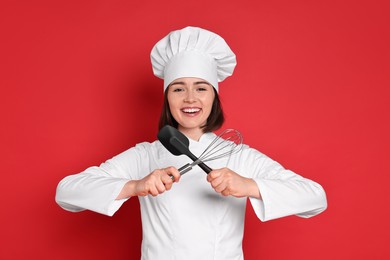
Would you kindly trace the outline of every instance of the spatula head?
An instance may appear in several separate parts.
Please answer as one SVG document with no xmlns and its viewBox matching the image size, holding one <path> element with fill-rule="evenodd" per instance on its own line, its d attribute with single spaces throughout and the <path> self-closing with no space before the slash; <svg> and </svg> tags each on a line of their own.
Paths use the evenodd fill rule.
<svg viewBox="0 0 390 260">
<path fill-rule="evenodd" d="M 186 155 L 195 162 L 199 159 L 194 155 L 193 155 L 189 149 L 189 139 L 183 134 L 175 128 L 171 126 L 167 125 L 162 127 L 157 136 L 159 140 L 163 145 L 166 149 L 174 155 Z M 203 169 L 207 173 L 211 173 L 212 169 L 202 162 L 198 162 L 198 166 Z"/>
<path fill-rule="evenodd" d="M 167 125 L 164 125 L 166 126 L 162 127 L 157 136 L 159 140 L 168 151 L 175 155 L 183 155 L 181 154 L 188 155 L 189 152 L 190 154 L 189 147 L 189 141 L 187 137 L 175 128 L 171 126 Z"/>
</svg>

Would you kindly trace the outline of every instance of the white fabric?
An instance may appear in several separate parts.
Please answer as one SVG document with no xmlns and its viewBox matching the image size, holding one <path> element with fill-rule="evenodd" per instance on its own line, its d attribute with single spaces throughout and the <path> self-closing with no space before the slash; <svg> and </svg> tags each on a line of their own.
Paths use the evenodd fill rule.
<svg viewBox="0 0 390 260">
<path fill-rule="evenodd" d="M 218 92 L 218 82 L 223 81 L 226 77 L 231 76 L 236 65 L 236 57 L 223 38 L 216 34 L 207 30 L 195 27 L 187 27 L 180 30 L 173 31 L 156 43 L 151 52 L 151 60 L 154 74 L 158 77 L 164 80 L 164 91 L 172 81 L 179 78 L 186 77 L 194 77 L 203 79 L 209 82 Z"/>
<path fill-rule="evenodd" d="M 143 228 L 142 259 L 149 260 L 163 259 L 226 260 L 243 259 L 242 244 L 246 202 L 246 198 L 225 197 L 215 192 L 206 180 L 206 175 L 197 165 L 193 170 L 183 175 L 179 183 L 175 183 L 171 190 L 155 197 L 151 196 L 139 197 Z M 57 189 L 56 200 L 59 205 L 69 211 L 80 211 L 86 209 L 112 216 L 126 200 L 114 201 L 127 180 L 143 178 L 155 169 L 170 166 L 180 167 L 191 161 L 185 156 L 173 156 L 157 141 L 151 143 L 141 143 L 111 159 L 97 167 L 92 167 L 79 174 L 68 176 L 60 182 Z M 254 149 L 244 145 L 244 149 L 228 158 L 207 162 L 211 168 L 227 167 L 246 177 L 253 178 L 257 183 L 262 195 L 262 200 L 250 198 L 251 203 L 259 219 L 264 221 L 294 214 L 303 217 L 311 217 L 323 211 L 327 206 L 325 193 L 320 185 L 283 168 L 281 165 Z M 199 155 L 216 135 L 209 133 L 202 136 L 199 142 L 190 140 L 190 149 L 195 155 Z"/>
</svg>

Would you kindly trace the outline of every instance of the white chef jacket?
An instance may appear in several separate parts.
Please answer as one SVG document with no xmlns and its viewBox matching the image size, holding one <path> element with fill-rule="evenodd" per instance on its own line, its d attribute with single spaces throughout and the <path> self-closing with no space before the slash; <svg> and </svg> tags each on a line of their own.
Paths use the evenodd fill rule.
<svg viewBox="0 0 390 260">
<path fill-rule="evenodd" d="M 181 177 L 180 182 L 173 185 L 171 190 L 154 197 L 150 195 L 138 198 L 140 202 L 143 234 L 142 247 L 142 259 L 148 260 L 165 259 L 163 260 L 201 259 L 228 260 L 243 259 L 242 244 L 246 202 L 246 198 L 225 197 L 215 191 L 207 181 L 205 172 L 197 166 Z M 116 156 L 97 167 L 90 167 L 81 173 L 65 177 L 57 186 L 56 201 L 64 209 L 75 212 L 87 209 L 106 215 L 112 216 L 127 199 L 115 200 L 126 182 L 130 180 L 139 180 L 156 169 L 172 166 L 179 168 L 192 160 L 185 156 L 175 156 L 166 150 L 158 140 L 152 143 L 144 142 Z M 208 162 L 208 166 L 215 169 L 227 167 L 245 177 L 253 178 L 257 184 L 261 193 L 262 199 L 250 198 L 252 206 L 259 219 L 265 221 L 290 215 L 297 215 L 301 217 L 311 217 L 325 210 L 327 205 L 325 192 L 320 185 L 285 169 L 278 163 L 256 150 L 244 145 L 243 149 L 229 157 Z M 190 150 L 198 157 L 216 136 L 214 133 L 205 133 L 198 142 L 190 139 Z"/>
</svg>

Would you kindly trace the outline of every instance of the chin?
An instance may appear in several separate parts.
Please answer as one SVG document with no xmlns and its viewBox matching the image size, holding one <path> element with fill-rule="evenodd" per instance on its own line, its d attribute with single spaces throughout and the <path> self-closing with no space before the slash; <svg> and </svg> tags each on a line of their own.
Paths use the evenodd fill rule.
<svg viewBox="0 0 390 260">
<path fill-rule="evenodd" d="M 205 124 L 180 124 L 181 127 L 185 129 L 199 129 Z"/>
</svg>

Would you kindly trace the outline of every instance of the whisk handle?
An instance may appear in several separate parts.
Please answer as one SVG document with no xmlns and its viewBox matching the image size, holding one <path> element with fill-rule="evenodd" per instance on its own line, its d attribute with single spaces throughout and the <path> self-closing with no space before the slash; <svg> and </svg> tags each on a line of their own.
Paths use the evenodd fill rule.
<svg viewBox="0 0 390 260">
<path fill-rule="evenodd" d="M 188 163 L 187 164 L 178 169 L 178 170 L 180 173 L 180 175 L 182 175 L 186 173 L 192 169 L 192 165 Z"/>
<path fill-rule="evenodd" d="M 212 170 L 212 169 L 202 162 L 196 161 L 192 164 L 188 163 L 177 170 L 181 173 L 179 174 L 182 175 L 186 173 L 191 170 L 194 165 L 197 165 L 207 173 L 207 174 L 211 172 Z M 170 178 L 173 180 L 174 180 L 174 178 L 171 174 Z"/>
<path fill-rule="evenodd" d="M 212 169 L 202 162 L 198 160 L 191 164 L 188 163 L 177 170 L 180 172 L 181 176 L 182 175 L 191 170 L 194 165 L 197 165 L 207 173 L 207 174 L 211 172 L 212 170 Z"/>
<path fill-rule="evenodd" d="M 181 176 L 182 175 L 186 173 L 192 169 L 192 164 L 188 163 L 187 164 L 178 169 L 178 170 Z M 172 175 L 170 175 L 170 177 L 173 181 L 174 180 L 174 176 Z"/>
</svg>

